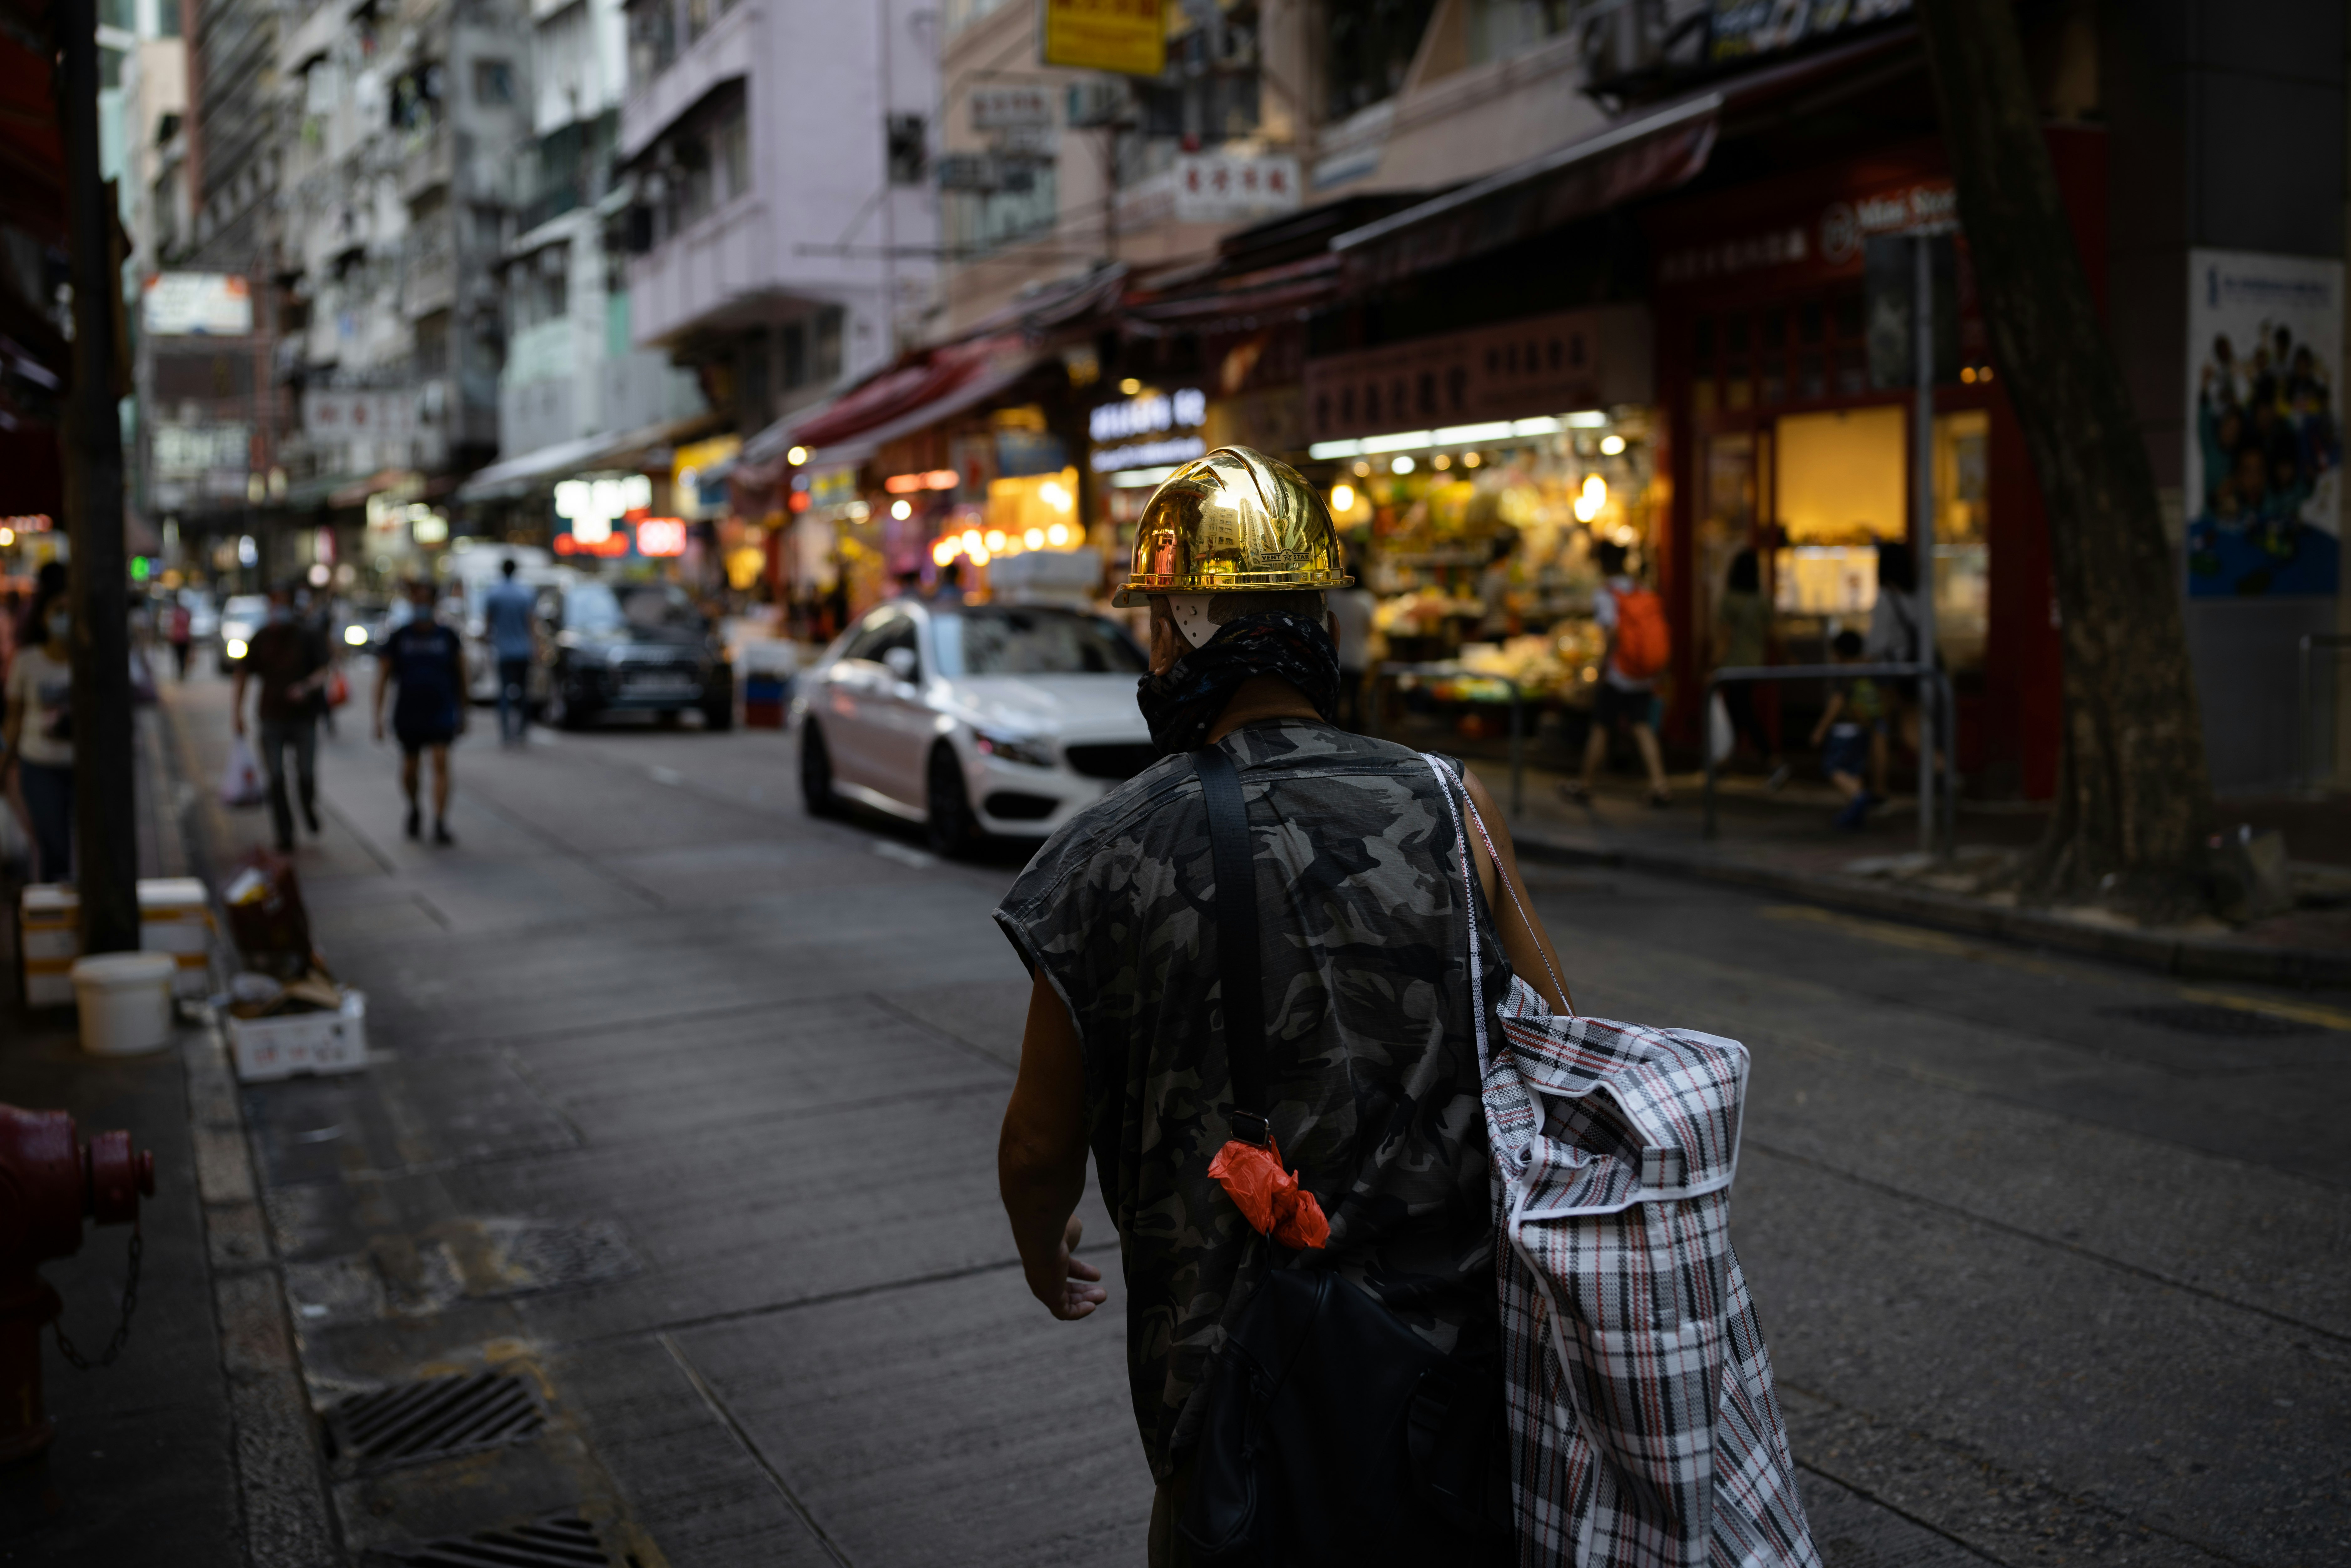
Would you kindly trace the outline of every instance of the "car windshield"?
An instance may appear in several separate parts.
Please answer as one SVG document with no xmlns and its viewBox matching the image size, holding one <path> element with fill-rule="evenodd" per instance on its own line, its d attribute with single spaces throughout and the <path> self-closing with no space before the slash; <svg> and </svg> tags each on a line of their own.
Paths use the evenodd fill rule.
<svg viewBox="0 0 2351 1568">
<path fill-rule="evenodd" d="M 667 583 L 611 585 L 601 581 L 574 584 L 566 596 L 565 620 L 568 630 L 595 633 L 632 631 L 674 630 L 699 631 L 705 626 L 704 619 L 682 589 Z"/>
<path fill-rule="evenodd" d="M 228 619 L 258 621 L 266 618 L 268 612 L 268 601 L 266 596 L 237 596 L 228 599 L 222 613 Z"/>
<path fill-rule="evenodd" d="M 942 674 L 948 677 L 1026 674 L 1139 674 L 1147 668 L 1147 660 L 1120 626 L 1104 617 L 1057 610 L 1006 607 L 990 607 L 933 616 L 934 636 Z"/>
</svg>

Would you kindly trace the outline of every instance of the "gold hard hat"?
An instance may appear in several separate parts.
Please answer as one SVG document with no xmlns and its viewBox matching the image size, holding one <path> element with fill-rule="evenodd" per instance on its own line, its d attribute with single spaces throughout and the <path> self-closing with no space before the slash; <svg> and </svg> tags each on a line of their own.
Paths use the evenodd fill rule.
<svg viewBox="0 0 2351 1568">
<path fill-rule="evenodd" d="M 1129 578 L 1113 597 L 1113 604 L 1125 607 L 1147 594 L 1329 590 L 1349 586 L 1334 527 L 1320 493 L 1290 466 L 1249 448 L 1229 446 L 1216 449 L 1179 468 L 1155 490 L 1137 525 Z"/>
</svg>

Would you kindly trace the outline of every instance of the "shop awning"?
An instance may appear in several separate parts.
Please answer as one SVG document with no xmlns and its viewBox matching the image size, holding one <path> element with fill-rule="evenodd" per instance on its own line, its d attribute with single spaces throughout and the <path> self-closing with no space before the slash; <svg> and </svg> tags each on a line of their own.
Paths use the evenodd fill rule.
<svg viewBox="0 0 2351 1568">
<path fill-rule="evenodd" d="M 543 446 L 478 469 L 456 488 L 453 499 L 461 502 L 509 498 L 523 495 L 556 477 L 598 468 L 625 468 L 640 454 L 706 429 L 717 421 L 706 413 L 682 420 L 668 421 L 617 434 L 605 434 Z"/>
<path fill-rule="evenodd" d="M 975 406 L 1024 376 L 1042 357 L 1022 334 L 1005 334 L 941 346 L 917 360 L 881 372 L 833 400 L 778 420 L 745 443 L 735 471 L 739 480 L 750 470 L 776 467 L 793 445 L 812 449 L 828 464 L 860 462 L 886 442 Z"/>
<path fill-rule="evenodd" d="M 1740 76 L 1646 110 L 1595 133 L 1333 238 L 1331 249 L 1341 257 L 1344 287 L 1356 292 L 1469 259 L 1640 197 L 1675 189 L 1705 170 L 1725 120 L 1833 81 L 1857 87 L 1876 79 L 1858 68 L 1915 46 L 1915 34 L 1901 28 Z"/>
</svg>

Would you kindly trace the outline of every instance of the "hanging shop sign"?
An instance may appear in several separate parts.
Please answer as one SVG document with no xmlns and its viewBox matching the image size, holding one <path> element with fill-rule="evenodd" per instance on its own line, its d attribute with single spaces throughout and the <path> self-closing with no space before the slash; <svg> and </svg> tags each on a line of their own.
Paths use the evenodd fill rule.
<svg viewBox="0 0 2351 1568">
<path fill-rule="evenodd" d="M 1252 221 L 1292 211 L 1299 205 L 1299 172 L 1296 159 L 1276 154 L 1246 155 L 1221 152 L 1176 154 L 1172 166 L 1121 192 L 1117 214 L 1123 226 L 1141 227 L 1160 222 L 1225 224 Z"/>
<path fill-rule="evenodd" d="M 646 517 L 634 524 L 635 547 L 639 554 L 651 558 L 674 558 L 684 555 L 688 535 L 688 528 L 685 519 L 675 517 Z"/>
<path fill-rule="evenodd" d="M 1308 431 L 1316 444 L 1410 428 L 1472 424 L 1555 413 L 1560 409 L 1597 409 L 1647 403 L 1653 400 L 1653 335 L 1647 309 L 1635 304 L 1558 313 L 1308 361 L 1304 371 Z"/>
<path fill-rule="evenodd" d="M 2187 538 L 2188 592 L 2192 597 L 2333 596 L 2339 591 L 2343 433 L 2332 389 L 2341 387 L 2345 267 L 2338 260 L 2199 249 L 2190 252 L 2184 490 L 2192 514 Z"/>
<path fill-rule="evenodd" d="M 1782 52 L 1911 12 L 1910 0 L 1713 0 L 1708 47 L 1708 57 L 1717 62 L 1751 59 Z"/>
<path fill-rule="evenodd" d="M 968 98 L 971 127 L 976 131 L 1019 130 L 1050 127 L 1054 122 L 1054 95 L 1050 89 L 1040 87 L 990 87 L 972 89 Z"/>
<path fill-rule="evenodd" d="M 249 336 L 254 329 L 252 300 L 247 280 L 239 275 L 170 271 L 148 277 L 142 287 L 142 323 L 150 337 L 183 336 Z"/>
<path fill-rule="evenodd" d="M 1951 232 L 1957 228 L 1957 194 L 1938 152 L 1925 144 L 1656 208 L 1643 219 L 1656 260 L 1655 280 L 1659 292 L 1779 292 L 1862 277 L 1870 241 L 1891 235 Z"/>
<path fill-rule="evenodd" d="M 601 546 L 613 532 L 615 524 L 631 512 L 649 509 L 652 500 L 651 480 L 645 476 L 633 474 L 600 476 L 585 476 L 559 483 L 554 488 L 554 511 L 569 524 L 569 536 L 580 547 Z"/>
<path fill-rule="evenodd" d="M 1207 394 L 1198 388 L 1182 388 L 1168 392 L 1144 392 L 1124 400 L 1095 406 L 1089 415 L 1089 434 L 1094 444 L 1088 465 L 1096 474 L 1172 466 L 1204 455 L 1207 444 L 1197 432 L 1208 422 Z"/>
<path fill-rule="evenodd" d="M 1146 77 L 1159 76 L 1165 68 L 1165 21 L 1163 12 L 1164 0 L 1040 0 L 1040 62 L 1045 65 Z"/>
</svg>

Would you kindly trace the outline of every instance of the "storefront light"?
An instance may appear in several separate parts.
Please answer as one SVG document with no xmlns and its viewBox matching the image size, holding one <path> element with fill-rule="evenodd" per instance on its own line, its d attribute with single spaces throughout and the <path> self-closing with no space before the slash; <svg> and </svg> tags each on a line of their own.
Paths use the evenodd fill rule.
<svg viewBox="0 0 2351 1568">
<path fill-rule="evenodd" d="M 1482 455 L 1475 451 L 1463 454 L 1462 462 L 1465 467 L 1473 468 L 1479 466 L 1483 461 Z"/>
<path fill-rule="evenodd" d="M 1500 421 L 1443 428 L 1434 432 L 1435 444 L 1459 445 L 1509 439 L 1512 433 L 1511 422 Z"/>
<path fill-rule="evenodd" d="M 1352 465 L 1352 472 L 1358 477 L 1369 477 L 1371 467 L 1368 462 L 1358 461 Z"/>
<path fill-rule="evenodd" d="M 809 452 L 806 447 L 795 445 L 787 452 L 787 462 L 796 467 L 803 465 L 808 461 Z"/>
<path fill-rule="evenodd" d="M 1397 475 L 1408 475 L 1415 471 L 1416 465 L 1414 459 L 1407 455 L 1399 455 L 1393 458 L 1390 463 L 1391 472 Z"/>
<path fill-rule="evenodd" d="M 1066 547 L 1070 542 L 1072 536 L 1071 530 L 1067 525 L 1056 523 L 1045 529 L 1045 537 L 1048 544 L 1057 549 Z"/>
<path fill-rule="evenodd" d="M 1072 507 L 1072 498 L 1069 491 L 1057 482 L 1050 481 L 1040 487 L 1039 497 L 1056 511 L 1069 512 Z"/>
<path fill-rule="evenodd" d="M 1588 524 L 1593 521 L 1605 507 L 1607 497 L 1604 480 L 1597 474 L 1587 476 L 1573 507 L 1576 519 Z"/>
<path fill-rule="evenodd" d="M 1373 454 L 1419 450 L 1434 444 L 1436 441 L 1435 431 L 1422 430 L 1364 438 L 1358 450 L 1366 455 Z"/>
<path fill-rule="evenodd" d="M 1431 458 L 1431 465 L 1433 469 L 1442 472 L 1449 469 L 1452 464 L 1452 458 L 1447 454 L 1439 452 Z"/>
<path fill-rule="evenodd" d="M 990 552 L 1000 552 L 1005 547 L 1006 536 L 1002 529 L 989 529 L 983 539 L 976 533 L 966 534 L 967 548 L 976 549 L 983 547 Z"/>
<path fill-rule="evenodd" d="M 1121 488 L 1155 487 L 1176 471 L 1172 466 L 1119 471 L 1109 475 L 1108 482 L 1112 486 Z"/>
<path fill-rule="evenodd" d="M 1320 461 L 1358 456 L 1365 448 L 1362 442 L 1353 439 L 1311 444 L 1309 450 L 1310 458 Z"/>
<path fill-rule="evenodd" d="M 1610 423 L 1607 413 L 1600 409 L 1571 413 L 1562 421 L 1554 420 L 1539 422 L 1523 420 L 1513 422 L 1514 434 L 1556 434 L 1563 425 L 1568 428 L 1604 428 Z M 1530 424 L 1545 423 L 1549 428 L 1542 430 L 1529 429 Z"/>
<path fill-rule="evenodd" d="M 1621 455 L 1625 450 L 1626 443 L 1621 435 L 1612 434 L 1603 438 L 1600 444 L 1600 450 L 1604 455 L 1612 456 Z"/>
<path fill-rule="evenodd" d="M 961 539 L 954 538 L 946 538 L 934 543 L 931 554 L 935 565 L 944 568 L 961 552 Z"/>
<path fill-rule="evenodd" d="M 1330 496 L 1331 507 L 1334 512 L 1343 514 L 1352 510 L 1355 501 L 1355 492 L 1353 486 L 1343 482 L 1332 486 Z"/>
<path fill-rule="evenodd" d="M 361 647 L 366 645 L 369 640 L 369 632 L 364 626 L 354 623 L 345 627 L 343 637 L 346 644 L 354 647 Z"/>
<path fill-rule="evenodd" d="M 986 567 L 991 559 L 991 553 L 984 549 L 974 551 L 966 551 L 967 557 L 975 567 Z"/>
<path fill-rule="evenodd" d="M 1026 530 L 1022 536 L 1022 542 L 1028 549 L 1039 549 L 1043 548 L 1045 543 L 1045 534 L 1041 528 L 1031 528 Z"/>
<path fill-rule="evenodd" d="M 893 502 L 890 508 L 891 517 L 903 522 L 911 517 L 913 509 L 911 502 L 902 498 Z"/>
<path fill-rule="evenodd" d="M 1139 379 L 1129 377 L 1122 380 L 1119 384 L 1119 390 L 1124 395 L 1133 396 L 1141 392 L 1143 384 Z"/>
</svg>

